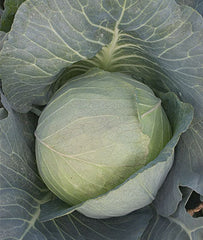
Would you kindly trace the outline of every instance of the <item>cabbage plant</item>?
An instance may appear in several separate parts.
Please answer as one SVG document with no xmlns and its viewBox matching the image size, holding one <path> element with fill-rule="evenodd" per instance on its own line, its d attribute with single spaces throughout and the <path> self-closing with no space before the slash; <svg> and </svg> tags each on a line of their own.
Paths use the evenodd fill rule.
<svg viewBox="0 0 203 240">
<path fill-rule="evenodd" d="M 203 237 L 202 201 L 203 197 L 202 153 L 203 137 L 202 133 L 203 81 L 202 75 L 203 63 L 202 51 L 203 47 L 203 27 L 202 12 L 203 6 L 200 0 L 185 1 L 165 0 L 34 0 L 18 1 L 5 0 L 1 11 L 0 36 L 0 76 L 1 80 L 0 125 L 0 140 L 1 186 L 0 190 L 1 210 L 0 239 L 43 240 L 78 239 L 153 240 L 157 239 L 199 240 Z"/>
</svg>

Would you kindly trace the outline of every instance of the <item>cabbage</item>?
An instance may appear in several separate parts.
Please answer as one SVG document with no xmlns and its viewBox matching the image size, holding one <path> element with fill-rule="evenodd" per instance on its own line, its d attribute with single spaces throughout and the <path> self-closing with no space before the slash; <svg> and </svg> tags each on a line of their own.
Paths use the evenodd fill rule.
<svg viewBox="0 0 203 240">
<path fill-rule="evenodd" d="M 165 113 L 161 105 L 161 100 L 155 96 L 151 89 L 145 85 L 124 74 L 112 73 L 101 70 L 94 70 L 85 74 L 70 81 L 56 93 L 39 118 L 38 126 L 36 132 L 36 148 L 38 168 L 42 178 L 51 191 L 52 191 L 61 199 L 72 205 L 75 205 L 88 199 L 95 197 L 112 189 L 123 182 L 131 175 L 151 161 L 154 160 L 169 140 L 171 136 L 171 131 L 169 122 Z"/>
</svg>

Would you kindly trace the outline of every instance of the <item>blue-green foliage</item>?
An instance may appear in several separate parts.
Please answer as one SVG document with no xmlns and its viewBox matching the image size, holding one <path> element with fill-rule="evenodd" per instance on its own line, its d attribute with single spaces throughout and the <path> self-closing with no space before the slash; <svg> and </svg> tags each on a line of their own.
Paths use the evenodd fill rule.
<svg viewBox="0 0 203 240">
<path fill-rule="evenodd" d="M 43 240 L 105 240 L 158 240 L 201 240 L 203 233 L 203 219 L 191 217 L 185 210 L 185 206 L 193 190 L 203 196 L 203 167 L 202 163 L 203 129 L 203 24 L 202 14 L 203 6 L 201 0 L 90 0 L 41 0 L 11 1 L 7 0 L 2 14 L 0 33 L 0 74 L 1 82 L 0 123 L 0 208 L 0 239 Z M 112 190 L 99 199 L 91 199 L 78 205 L 70 207 L 51 193 L 38 175 L 34 145 L 34 138 L 38 117 L 31 112 L 40 113 L 58 88 L 73 77 L 85 73 L 94 67 L 103 69 L 107 71 L 125 74 L 149 86 L 162 101 L 163 106 L 172 128 L 173 136 L 157 158 L 141 169 L 115 190 L 123 197 L 112 200 Z M 139 193 L 144 190 L 152 203 L 127 215 L 108 219 L 95 219 L 84 216 L 90 210 L 103 214 L 103 204 L 109 201 L 114 206 L 119 205 L 121 210 L 131 206 L 123 200 L 135 197 L 122 191 L 128 185 L 134 192 L 134 178 L 139 178 L 141 187 L 135 199 L 139 200 Z M 156 176 L 159 187 L 158 193 L 149 190 L 151 174 Z M 168 161 L 168 172 L 167 178 L 159 178 L 161 166 Z M 142 178 L 144 172 L 147 176 Z M 111 214 L 110 207 L 107 212 Z"/>
</svg>

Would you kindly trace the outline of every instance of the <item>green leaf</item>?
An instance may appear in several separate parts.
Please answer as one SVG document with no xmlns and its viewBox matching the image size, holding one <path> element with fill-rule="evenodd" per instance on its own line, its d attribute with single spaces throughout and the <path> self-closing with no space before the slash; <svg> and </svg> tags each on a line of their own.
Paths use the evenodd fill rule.
<svg viewBox="0 0 203 240">
<path fill-rule="evenodd" d="M 47 240 L 52 239 L 48 237 L 55 237 L 54 240 L 71 240 L 75 239 L 80 240 L 88 240 L 86 239 L 95 240 L 138 240 L 143 233 L 149 222 L 152 217 L 152 211 L 150 207 L 146 207 L 128 215 L 121 217 L 102 220 L 99 220 L 88 218 L 83 215 L 76 212 L 67 216 L 62 217 L 48 222 L 42 223 L 45 228 L 41 230 L 47 238 Z M 49 236 L 44 229 L 50 231 Z"/>
<path fill-rule="evenodd" d="M 19 7 L 25 0 L 5 0 L 4 3 L 4 8 L 3 13 L 1 17 L 0 28 L 1 31 L 9 32 L 12 25 L 15 14 Z"/>
<path fill-rule="evenodd" d="M 7 40 L 7 34 L 5 32 L 1 31 L 0 32 L 0 51 L 2 49 L 4 41 Z"/>
<path fill-rule="evenodd" d="M 73 2 L 69 0 L 47 1 L 38 1 L 28 0 L 22 5 L 17 14 L 11 32 L 2 52 L 0 64 L 1 74 L 3 81 L 3 89 L 11 104 L 19 111 L 25 112 L 29 110 L 32 104 L 45 104 L 52 93 L 51 85 L 55 82 L 63 69 L 75 62 L 92 57 L 105 45 L 112 42 L 90 63 L 113 71 L 132 73 L 136 79 L 144 81 L 153 88 L 166 91 L 175 91 L 184 101 L 189 102 L 198 109 L 195 115 L 202 116 L 203 97 L 202 99 L 202 54 L 203 44 L 202 37 L 203 25 L 202 17 L 190 7 L 180 6 L 173 0 L 139 0 L 135 2 L 131 0 L 114 1 L 108 0 L 92 0 Z"/>
<path fill-rule="evenodd" d="M 186 212 L 185 207 L 187 201 L 192 191 L 189 189 L 184 189 L 183 194 L 183 198 L 177 208 L 176 212 L 167 218 L 161 216 L 154 212 L 154 217 L 152 218 L 148 227 L 144 233 L 141 238 L 141 240 L 155 240 L 159 239 L 168 240 L 174 239 L 181 240 L 197 240 L 202 239 L 203 233 L 203 219 L 201 218 L 197 218 L 195 219 Z"/>
<path fill-rule="evenodd" d="M 33 132 L 31 132 L 33 125 L 30 120 L 31 114 L 25 115 L 18 114 L 12 111 L 5 98 L 2 94 L 1 96 L 1 101 L 5 109 L 4 110 L 4 117 L 0 116 L 0 173 L 1 173 L 0 177 L 1 185 L 0 189 L 1 209 L 0 213 L 1 223 L 0 235 L 2 239 L 32 239 L 37 236 L 42 237 L 38 239 L 44 239 L 38 228 L 34 225 L 39 221 L 37 220 L 40 213 L 40 204 L 47 200 L 47 195 L 48 191 L 42 182 L 37 172 L 34 155 L 30 148 L 30 145 L 33 140 Z M 6 110 L 8 114 L 5 114 Z"/>
<path fill-rule="evenodd" d="M 203 121 L 198 121 L 200 122 L 193 123 L 189 130 L 182 136 L 176 150 L 175 161 L 173 167 L 170 172 L 165 182 L 161 188 L 157 196 L 155 203 L 156 207 L 161 215 L 166 216 L 171 215 L 176 209 L 179 202 L 181 198 L 181 194 L 179 188 L 181 186 L 185 186 L 189 187 L 202 195 L 203 193 L 203 174 L 202 176 L 203 166 L 202 161 L 203 157 L 203 153 L 202 149 L 203 143 Z M 162 199 L 165 199 L 163 204 Z M 170 194 L 167 193 L 170 192 Z"/>
<path fill-rule="evenodd" d="M 65 2 L 61 0 L 57 1 L 47 0 L 49 1 L 38 1 L 28 0 L 22 6 L 17 13 L 10 35 L 9 39 L 6 43 L 1 58 L 1 76 L 3 80 L 3 89 L 10 103 L 19 111 L 26 112 L 31 108 L 31 104 L 45 104 L 52 92 L 50 86 L 56 79 L 57 74 L 64 68 L 78 61 L 95 55 L 103 46 L 109 42 L 112 37 L 113 31 L 107 27 L 113 20 L 106 22 L 103 20 L 111 18 L 107 12 L 101 11 L 97 17 L 98 22 L 92 22 L 92 12 L 86 15 L 85 11 L 87 7 L 85 2 L 75 4 L 74 2 L 66 0 Z M 96 3 L 93 2 L 89 3 L 93 7 Z M 15 51 L 13 48 L 15 45 Z M 13 70 L 11 75 L 11 69 Z"/>
<path fill-rule="evenodd" d="M 195 9 L 196 10 L 203 16 L 203 1 L 201 0 L 176 0 L 177 3 L 181 5 L 187 5 Z"/>
<path fill-rule="evenodd" d="M 151 159 L 155 159 L 160 152 L 163 148 L 168 142 L 172 135 L 171 132 L 171 128 L 166 114 L 161 105 L 161 99 L 157 98 L 153 98 L 149 96 L 153 94 L 148 91 L 144 91 L 138 88 L 138 89 L 135 90 L 138 115 L 140 122 L 142 126 L 143 133 L 147 134 L 150 138 L 150 142 L 149 147 L 150 151 L 148 157 L 148 161 Z M 151 123 L 154 123 L 152 129 Z"/>
</svg>

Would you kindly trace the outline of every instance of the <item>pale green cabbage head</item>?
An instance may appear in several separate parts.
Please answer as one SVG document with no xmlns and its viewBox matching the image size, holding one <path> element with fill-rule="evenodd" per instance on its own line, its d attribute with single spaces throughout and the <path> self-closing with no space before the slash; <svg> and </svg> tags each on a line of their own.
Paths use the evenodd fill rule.
<svg viewBox="0 0 203 240">
<path fill-rule="evenodd" d="M 169 122 L 165 113 L 161 105 L 161 100 L 155 96 L 150 88 L 128 76 L 120 73 L 112 73 L 95 69 L 70 81 L 57 92 L 40 116 L 38 126 L 36 132 L 36 145 L 37 161 L 40 174 L 44 181 L 51 191 L 55 193 L 59 198 L 72 205 L 74 205 L 104 193 L 114 188 L 123 182 L 131 175 L 151 161 L 154 160 L 169 140 L 171 136 L 171 130 Z"/>
</svg>

